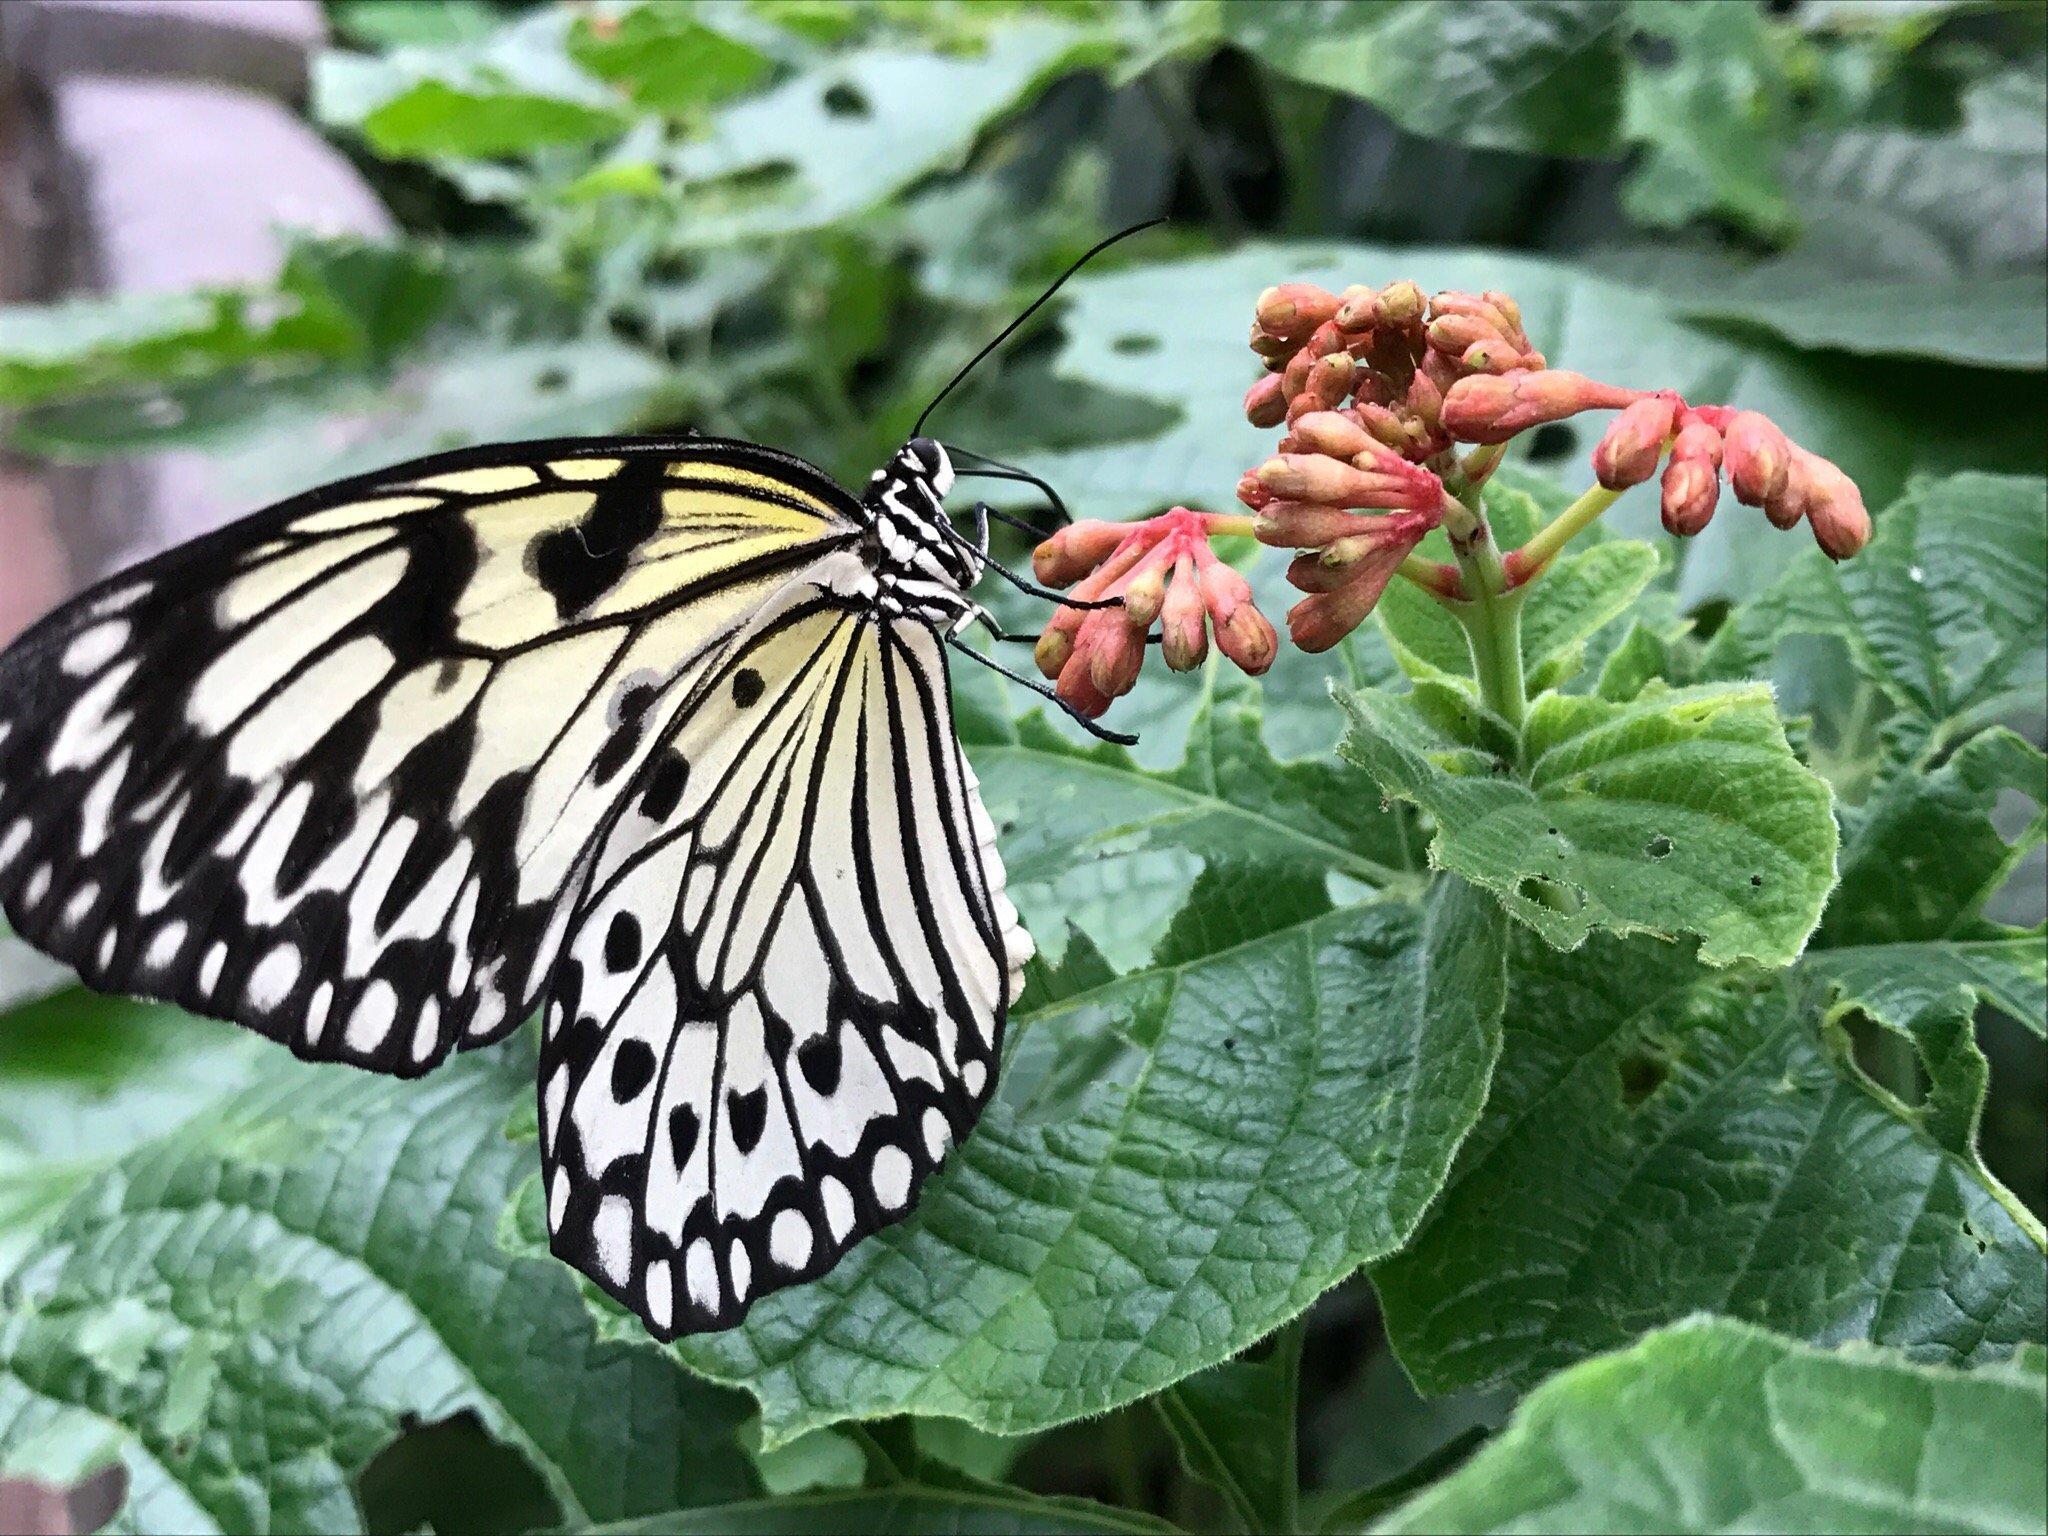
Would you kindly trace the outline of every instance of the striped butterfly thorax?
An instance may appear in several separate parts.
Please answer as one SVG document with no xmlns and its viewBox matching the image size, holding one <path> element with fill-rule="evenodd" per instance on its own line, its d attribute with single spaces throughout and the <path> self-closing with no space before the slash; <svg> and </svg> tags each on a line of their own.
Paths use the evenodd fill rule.
<svg viewBox="0 0 2048 1536">
<path fill-rule="evenodd" d="M 539 1091 L 545 1198 L 554 1247 L 664 1336 L 731 1325 L 762 1294 L 821 1273 L 865 1234 L 900 1218 L 989 1097 L 1029 942 L 1006 896 L 992 829 L 952 726 L 945 641 L 979 611 L 968 595 L 987 554 L 945 519 L 953 468 L 937 443 L 915 438 L 855 497 L 805 461 L 746 443 L 689 436 L 506 445 L 432 457 L 303 494 L 109 579 L 40 622 L 0 657 L 0 903 L 14 929 L 103 989 L 165 999 L 258 1030 L 305 1057 L 409 1076 L 543 1016 Z"/>
</svg>

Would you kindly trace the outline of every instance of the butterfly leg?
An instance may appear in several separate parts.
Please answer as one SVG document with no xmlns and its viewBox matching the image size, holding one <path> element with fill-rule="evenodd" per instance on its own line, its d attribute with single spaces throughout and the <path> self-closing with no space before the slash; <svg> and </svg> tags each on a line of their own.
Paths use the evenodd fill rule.
<svg viewBox="0 0 2048 1536">
<path fill-rule="evenodd" d="M 1016 673 L 982 652 L 961 642 L 955 637 L 949 636 L 946 643 L 963 655 L 1058 706 L 1083 729 L 1099 739 L 1127 747 L 1136 744 L 1137 737 L 1101 727 L 1046 685 Z"/>
</svg>

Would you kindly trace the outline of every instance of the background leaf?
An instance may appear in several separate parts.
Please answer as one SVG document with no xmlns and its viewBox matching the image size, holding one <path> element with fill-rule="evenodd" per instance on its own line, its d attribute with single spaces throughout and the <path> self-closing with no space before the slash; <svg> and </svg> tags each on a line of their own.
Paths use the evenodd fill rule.
<svg viewBox="0 0 2048 1536">
<path fill-rule="evenodd" d="M 1828 1354 L 1728 1321 L 1701 1319 L 1657 1332 L 1626 1351 L 1577 1366 L 1531 1394 L 1505 1432 L 1457 1472 L 1374 1528 L 1386 1532 L 1653 1530 L 1913 1533 L 2029 1530 L 2048 1518 L 2039 1466 L 2048 1456 L 2048 1406 L 2039 1369 L 2005 1367 L 1965 1373 L 1910 1364 L 1888 1352 L 1850 1348 Z"/>
</svg>

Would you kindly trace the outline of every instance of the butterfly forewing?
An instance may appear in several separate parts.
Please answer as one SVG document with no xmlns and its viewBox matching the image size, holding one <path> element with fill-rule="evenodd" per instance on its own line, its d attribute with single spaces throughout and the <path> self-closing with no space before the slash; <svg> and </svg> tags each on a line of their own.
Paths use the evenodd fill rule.
<svg viewBox="0 0 2048 1536">
<path fill-rule="evenodd" d="M 548 1214 L 556 1248 L 665 1335 L 729 1325 L 761 1294 L 825 1271 L 861 1236 L 904 1215 L 950 1146 L 969 1131 L 994 1082 L 1005 1013 L 1030 946 L 1003 891 L 993 833 L 953 734 L 942 653 L 930 628 L 850 610 L 820 590 L 778 596 L 745 642 L 711 666 L 646 773 L 642 795 L 612 824 L 574 917 L 545 1015 L 540 1094 Z"/>
<path fill-rule="evenodd" d="M 11 925 L 102 988 L 160 997 L 261 1030 L 305 1055 L 409 1074 L 515 1026 L 536 1001 L 588 851 L 688 694 L 690 675 L 802 569 L 858 536 L 852 500 L 809 467 L 746 445 L 691 439 L 659 443 L 515 445 L 422 461 L 296 498 L 118 577 L 49 617 L 0 659 L 0 897 Z"/>
</svg>

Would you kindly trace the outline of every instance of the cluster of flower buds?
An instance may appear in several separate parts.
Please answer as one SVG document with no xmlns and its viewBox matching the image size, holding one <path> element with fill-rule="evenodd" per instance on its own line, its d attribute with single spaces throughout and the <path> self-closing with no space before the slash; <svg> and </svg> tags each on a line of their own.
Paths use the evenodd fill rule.
<svg viewBox="0 0 2048 1536">
<path fill-rule="evenodd" d="M 1717 508 L 1723 474 L 1739 503 L 1760 508 L 1775 526 L 1789 530 L 1805 518 L 1821 550 L 1837 561 L 1857 553 L 1871 538 L 1872 524 L 1859 490 L 1834 463 L 1797 445 L 1763 414 L 1715 405 L 1691 406 L 1669 391 L 1642 395 L 1622 410 L 1596 447 L 1592 463 L 1600 485 L 1618 491 L 1647 481 L 1668 452 L 1660 483 L 1662 521 L 1670 533 L 1694 536 L 1707 526 Z"/>
<path fill-rule="evenodd" d="M 1275 628 L 1258 610 L 1244 576 L 1214 555 L 1209 542 L 1222 518 L 1178 506 L 1167 513 L 1131 525 L 1082 520 L 1063 528 L 1036 548 L 1033 567 L 1041 583 L 1071 588 L 1071 598 L 1084 603 L 1119 603 L 1119 607 L 1059 607 L 1037 643 L 1034 660 L 1045 677 L 1055 680 L 1057 694 L 1079 713 L 1093 719 L 1136 683 L 1154 621 L 1159 622 L 1162 655 L 1170 668 L 1184 672 L 1200 665 L 1207 653 L 1212 625 L 1217 649 L 1249 675 L 1264 673 L 1278 649 Z"/>
<path fill-rule="evenodd" d="M 1544 359 L 1527 337 L 1516 302 L 1503 293 L 1442 292 L 1427 298 L 1416 284 L 1402 280 L 1379 290 L 1357 285 L 1337 295 L 1310 283 L 1286 283 L 1266 290 L 1258 298 L 1250 344 L 1268 371 L 1244 397 L 1245 416 L 1256 426 L 1292 425 L 1310 412 L 1344 410 L 1378 441 L 1414 463 L 1447 450 L 1456 436 L 1444 418 L 1450 394 L 1468 380 L 1543 369 Z"/>
</svg>

